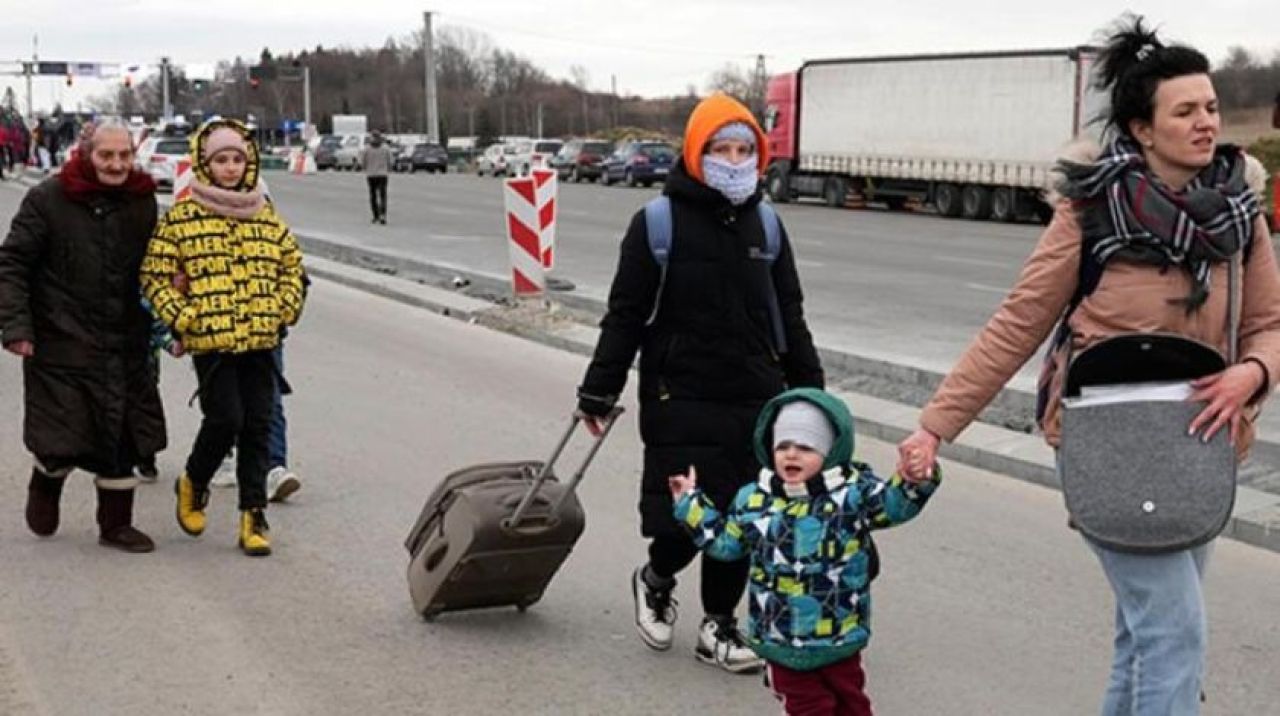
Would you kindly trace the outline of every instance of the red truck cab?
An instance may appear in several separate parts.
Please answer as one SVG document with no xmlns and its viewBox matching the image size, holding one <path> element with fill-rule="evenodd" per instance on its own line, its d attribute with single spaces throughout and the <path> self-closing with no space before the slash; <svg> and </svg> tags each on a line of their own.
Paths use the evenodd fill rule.
<svg viewBox="0 0 1280 716">
<path fill-rule="evenodd" d="M 793 161 L 796 155 L 796 118 L 798 73 L 792 72 L 774 76 L 770 78 L 767 85 L 764 127 L 768 140 L 769 153 L 772 161 L 786 160 Z"/>
</svg>

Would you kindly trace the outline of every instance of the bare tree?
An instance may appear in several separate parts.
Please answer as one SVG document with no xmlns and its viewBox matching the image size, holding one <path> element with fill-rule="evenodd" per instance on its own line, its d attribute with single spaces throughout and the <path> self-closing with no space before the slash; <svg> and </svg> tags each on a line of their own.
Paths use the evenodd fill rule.
<svg viewBox="0 0 1280 716">
<path fill-rule="evenodd" d="M 723 67 L 713 73 L 708 83 L 708 89 L 712 92 L 722 92 L 743 101 L 747 100 L 751 93 L 752 86 L 750 75 L 739 66 L 733 63 L 726 63 Z"/>
</svg>

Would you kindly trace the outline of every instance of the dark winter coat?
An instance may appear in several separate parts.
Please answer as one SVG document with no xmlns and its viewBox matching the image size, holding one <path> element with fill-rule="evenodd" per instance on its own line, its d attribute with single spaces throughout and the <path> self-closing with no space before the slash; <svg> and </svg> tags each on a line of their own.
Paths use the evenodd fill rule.
<svg viewBox="0 0 1280 716">
<path fill-rule="evenodd" d="M 621 245 L 621 254 L 595 354 L 579 391 L 580 407 L 587 413 L 601 415 L 618 399 L 637 351 L 640 355 L 641 435 L 646 447 L 641 504 L 643 534 L 681 534 L 672 517 L 666 477 L 696 464 L 701 485 L 717 504 L 726 505 L 738 488 L 759 470 L 750 443 L 756 415 L 766 401 L 789 387 L 823 387 L 823 371 L 803 316 L 801 291 L 790 244 L 783 230 L 780 254 L 772 265 L 762 257 L 766 241 L 757 209 L 759 194 L 735 208 L 720 193 L 691 178 L 680 161 L 669 176 L 663 192 L 672 199 L 673 239 L 659 310 L 652 325 L 645 325 L 657 297 L 661 271 L 649 248 L 644 211 L 635 214 Z M 781 309 L 788 350 L 781 354 L 774 349 L 769 310 L 770 278 Z"/>
<path fill-rule="evenodd" d="M 154 196 L 118 193 L 98 195 L 84 202 L 73 201 L 55 177 L 33 188 L 24 199 L 0 251 L 0 339 L 5 345 L 18 341 L 33 341 L 36 355 L 24 361 L 25 411 L 24 440 L 31 453 L 49 465 L 70 465 L 107 476 L 120 476 L 131 456 L 153 454 L 165 446 L 165 424 L 153 368 L 148 360 L 151 319 L 140 305 L 139 268 L 156 221 Z"/>
</svg>

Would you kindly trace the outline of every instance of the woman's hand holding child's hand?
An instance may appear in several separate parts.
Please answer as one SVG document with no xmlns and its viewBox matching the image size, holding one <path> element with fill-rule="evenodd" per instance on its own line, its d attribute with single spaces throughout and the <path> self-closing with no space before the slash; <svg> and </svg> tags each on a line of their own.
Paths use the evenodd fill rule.
<svg viewBox="0 0 1280 716">
<path fill-rule="evenodd" d="M 678 500 L 688 492 L 694 489 L 697 485 L 696 476 L 696 469 L 691 465 L 687 474 L 678 474 L 669 476 L 668 480 L 669 488 L 674 499 Z"/>
</svg>

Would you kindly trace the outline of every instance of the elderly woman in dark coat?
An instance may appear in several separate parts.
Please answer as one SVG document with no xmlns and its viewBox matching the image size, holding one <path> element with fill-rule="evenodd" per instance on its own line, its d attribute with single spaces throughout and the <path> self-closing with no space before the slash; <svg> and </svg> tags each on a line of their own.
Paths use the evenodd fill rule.
<svg viewBox="0 0 1280 716">
<path fill-rule="evenodd" d="M 153 551 L 153 540 L 131 525 L 136 481 L 132 470 L 139 457 L 162 450 L 165 440 L 164 416 L 148 354 L 151 319 L 140 304 L 139 268 L 157 218 L 153 181 L 134 169 L 132 139 L 126 126 L 110 121 L 85 131 L 77 156 L 58 174 L 28 192 L 0 249 L 0 343 L 7 352 L 22 357 L 25 395 L 24 442 L 35 458 L 26 507 L 26 523 L 35 534 L 49 537 L 58 529 L 60 497 L 66 477 L 77 468 L 96 474 L 100 543 L 130 552 Z"/>
</svg>

